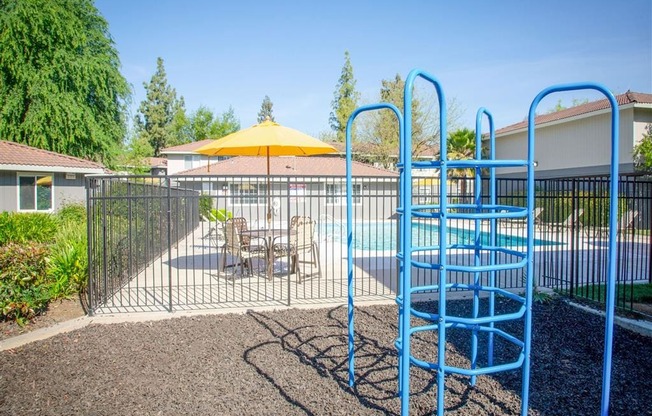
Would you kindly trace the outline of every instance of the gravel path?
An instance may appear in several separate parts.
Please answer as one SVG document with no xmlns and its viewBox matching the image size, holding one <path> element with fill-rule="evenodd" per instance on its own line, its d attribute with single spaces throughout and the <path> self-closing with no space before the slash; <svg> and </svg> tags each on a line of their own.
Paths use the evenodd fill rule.
<svg viewBox="0 0 652 416">
<path fill-rule="evenodd" d="M 400 400 L 396 397 L 397 359 L 393 341 L 396 336 L 396 306 L 367 306 L 356 311 L 356 328 L 358 332 L 356 361 L 357 387 L 352 392 L 347 385 L 346 308 L 250 312 L 245 315 L 218 315 L 177 318 L 163 321 L 92 326 L 0 353 L 0 415 L 156 415 L 362 415 L 399 414 Z M 530 409 L 530 415 L 598 415 L 600 405 L 604 320 L 558 300 L 548 305 L 535 304 Z M 649 398 L 652 391 L 652 340 L 617 327 L 615 337 L 612 394 L 612 415 L 652 415 Z M 521 374 L 515 371 L 479 378 L 476 387 L 469 387 L 467 377 L 452 375 L 446 381 L 446 415 L 519 415 Z M 436 375 L 413 367 L 411 415 L 432 414 L 436 403 Z M 468 364 L 468 331 L 449 331 L 448 356 L 451 364 Z M 413 350 L 418 356 L 432 359 L 434 333 L 420 333 L 414 337 Z M 470 301 L 451 301 L 447 310 L 461 316 L 468 313 Z M 508 359 L 514 350 L 498 342 L 497 360 Z M 505 328 L 516 334 L 523 329 L 513 325 Z M 510 306 L 499 304 L 499 310 L 508 310 Z"/>
</svg>

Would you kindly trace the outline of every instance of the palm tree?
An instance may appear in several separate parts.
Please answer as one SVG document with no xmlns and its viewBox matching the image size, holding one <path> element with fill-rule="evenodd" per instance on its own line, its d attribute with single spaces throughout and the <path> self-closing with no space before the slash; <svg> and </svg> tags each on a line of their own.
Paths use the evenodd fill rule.
<svg viewBox="0 0 652 416">
<path fill-rule="evenodd" d="M 475 132 L 466 128 L 457 130 L 449 134 L 447 144 L 447 156 L 448 160 L 469 160 L 475 158 L 476 146 L 476 141 Z M 467 192 L 467 178 L 473 178 L 476 172 L 474 168 L 460 168 L 453 171 L 454 176 L 463 178 L 460 189 L 462 196 L 465 196 Z"/>
</svg>

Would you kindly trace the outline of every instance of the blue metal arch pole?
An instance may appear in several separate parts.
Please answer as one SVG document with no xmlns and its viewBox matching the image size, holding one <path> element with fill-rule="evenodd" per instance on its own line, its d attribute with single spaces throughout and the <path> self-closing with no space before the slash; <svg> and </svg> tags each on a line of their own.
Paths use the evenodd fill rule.
<svg viewBox="0 0 652 416">
<path fill-rule="evenodd" d="M 589 89 L 601 92 L 608 100 L 612 109 L 611 116 L 611 139 L 610 196 L 609 223 L 608 266 L 608 274 L 606 300 L 606 315 L 604 345 L 601 416 L 608 416 L 609 406 L 613 344 L 614 307 L 615 301 L 616 267 L 616 241 L 618 206 L 619 136 L 619 111 L 617 101 L 611 92 L 601 84 L 591 83 L 572 83 L 552 86 L 543 90 L 536 96 L 531 105 L 528 117 L 528 139 L 534 141 L 535 128 L 534 123 L 537 106 L 543 98 L 552 93 Z M 531 156 L 535 153 L 533 148 L 528 150 Z M 527 198 L 535 198 L 532 194 Z M 533 177 L 527 179 L 533 181 Z"/>
<path fill-rule="evenodd" d="M 446 139 L 447 135 L 446 101 L 441 83 L 432 75 L 420 69 L 414 69 L 407 76 L 404 87 L 404 130 L 401 153 L 401 161 L 404 171 L 403 180 L 401 186 L 401 199 L 404 212 L 401 223 L 401 243 L 405 264 L 402 277 L 404 293 L 403 302 L 403 312 L 400 317 L 401 323 L 400 339 L 402 340 L 402 348 L 400 352 L 400 359 L 403 364 L 399 370 L 399 384 L 404 387 L 401 391 L 401 415 L 409 415 L 410 372 L 411 298 L 412 269 L 411 265 L 412 253 L 412 235 L 411 231 L 412 213 L 412 102 L 414 83 L 418 77 L 431 83 L 435 87 L 438 99 L 440 123 L 440 160 L 447 161 Z M 439 289 L 438 352 L 437 387 L 438 401 L 437 411 L 439 416 L 443 415 L 443 403 L 445 379 L 445 367 L 446 325 L 445 319 L 446 311 L 446 290 L 444 290 L 447 277 L 446 249 L 440 249 Z M 439 246 L 445 248 L 447 244 L 447 170 L 444 162 L 442 162 L 440 181 L 440 210 L 441 214 L 439 232 Z"/>
<path fill-rule="evenodd" d="M 486 115 L 489 126 L 489 154 L 487 155 L 489 160 L 495 160 L 495 133 L 493 117 L 491 113 L 485 108 L 479 108 L 476 114 L 476 127 L 475 131 L 476 137 L 476 150 L 475 154 L 476 160 L 482 159 L 482 121 L 483 115 Z M 496 197 L 495 166 L 490 168 L 489 184 L 490 205 L 496 205 L 497 200 Z M 475 195 L 475 206 L 481 206 L 482 182 L 482 178 L 480 169 L 476 169 L 475 184 L 476 184 Z M 478 346 L 478 340 L 477 331 L 474 331 L 472 341 L 472 369 L 477 368 Z M 493 363 L 494 333 L 489 331 L 487 349 L 488 365 L 492 367 Z M 495 218 L 490 218 L 490 246 L 497 246 L 496 223 Z M 495 292 L 491 291 L 489 294 L 489 308 L 488 315 L 492 318 L 495 314 Z M 477 288 L 474 292 L 473 318 L 477 318 L 479 314 L 479 298 Z M 475 242 L 476 248 L 479 244 L 480 232 L 480 219 L 475 219 Z M 494 287 L 496 272 L 494 269 L 489 272 L 489 286 Z M 489 264 L 493 267 L 496 263 L 496 252 L 492 251 L 489 255 Z M 471 378 L 471 385 L 475 385 L 476 381 L 476 377 L 474 374 Z M 490 322 L 489 327 L 494 329 L 494 322 Z M 479 285 L 477 272 L 475 286 Z M 475 266 L 479 265 L 477 261 Z"/>
<path fill-rule="evenodd" d="M 352 113 L 347 122 L 345 147 L 346 157 L 346 191 L 347 207 L 346 211 L 347 225 L 347 276 L 348 308 L 348 376 L 349 386 L 353 387 L 355 383 L 354 360 L 354 303 L 353 248 L 353 226 L 354 222 L 352 209 L 353 205 L 352 160 L 352 128 L 355 118 L 360 114 L 364 112 L 383 109 L 390 109 L 396 116 L 398 121 L 399 143 L 403 143 L 403 118 L 399 109 L 394 105 L 387 103 L 380 103 L 363 106 L 358 108 Z M 399 296 L 403 291 L 402 283 L 399 278 Z M 402 365 L 399 357 L 399 372 Z M 399 149 L 399 161 L 401 157 L 401 149 Z M 399 176 L 399 187 L 402 179 Z M 402 343 L 399 337 L 397 344 Z M 399 382 L 399 392 L 402 387 Z M 403 211 L 399 207 L 399 214 Z M 401 324 L 399 321 L 399 334 Z"/>
</svg>

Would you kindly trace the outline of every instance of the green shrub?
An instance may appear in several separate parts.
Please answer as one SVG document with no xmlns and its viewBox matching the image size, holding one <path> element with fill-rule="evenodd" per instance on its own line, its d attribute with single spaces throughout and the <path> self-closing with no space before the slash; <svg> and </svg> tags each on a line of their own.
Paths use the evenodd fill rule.
<svg viewBox="0 0 652 416">
<path fill-rule="evenodd" d="M 86 224 L 86 218 L 87 218 L 85 205 L 81 203 L 72 203 L 64 206 L 57 212 L 56 216 L 58 220 L 62 223 L 72 222 L 77 223 L 81 223 Z"/>
<path fill-rule="evenodd" d="M 225 209 L 213 209 L 211 210 L 212 218 L 210 219 L 214 219 L 213 218 L 217 221 L 222 222 L 226 222 L 226 220 L 232 218 L 233 216 L 232 212 Z"/>
<path fill-rule="evenodd" d="M 53 215 L 41 213 L 14 213 L 4 212 L 0 214 L 0 246 L 10 243 L 44 242 L 52 241 L 57 229 L 57 220 Z"/>
<path fill-rule="evenodd" d="M 51 251 L 50 260 L 48 266 L 48 273 L 51 278 L 52 284 L 50 288 L 50 294 L 53 299 L 68 297 L 77 293 L 85 288 L 87 283 L 88 263 L 86 222 L 68 222 L 61 225 L 56 237 L 56 242 L 51 247 Z"/>
<path fill-rule="evenodd" d="M 0 318 L 4 320 L 13 319 L 20 325 L 24 325 L 28 320 L 45 309 L 49 301 L 49 282 L 46 270 L 48 262 L 47 258 L 48 250 L 45 245 L 38 243 L 28 243 L 24 244 L 8 243 L 0 248 Z"/>
<path fill-rule="evenodd" d="M 199 199 L 199 212 L 202 217 L 202 218 L 206 219 L 210 218 L 209 215 L 213 207 L 212 198 L 208 195 L 202 195 Z"/>
</svg>

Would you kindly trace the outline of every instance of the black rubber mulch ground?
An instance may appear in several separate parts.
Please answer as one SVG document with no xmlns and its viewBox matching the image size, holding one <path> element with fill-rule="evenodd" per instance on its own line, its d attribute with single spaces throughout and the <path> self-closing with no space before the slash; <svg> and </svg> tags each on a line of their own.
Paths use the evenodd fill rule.
<svg viewBox="0 0 652 416">
<path fill-rule="evenodd" d="M 157 322 L 97 325 L 0 353 L 0 414 L 5 415 L 292 415 L 342 415 L 399 414 L 400 401 L 395 395 L 397 387 L 397 357 L 393 342 L 396 336 L 396 306 L 371 306 L 358 309 L 356 316 L 358 386 L 352 391 L 347 387 L 346 308 L 252 312 L 245 315 L 219 315 L 177 318 Z M 558 301 L 547 305 L 535 304 L 530 397 L 530 415 L 599 415 L 601 389 L 604 319 Z M 652 415 L 652 339 L 618 328 L 615 335 L 611 415 Z M 479 377 L 476 387 L 470 387 L 466 377 L 449 375 L 446 384 L 446 415 L 514 415 L 520 413 L 521 371 Z M 412 368 L 411 415 L 432 414 L 436 409 L 436 375 L 420 369 Z M 450 330 L 447 349 L 448 365 L 468 365 L 469 332 Z M 413 350 L 418 357 L 434 360 L 436 333 L 420 333 L 414 337 Z M 496 362 L 513 358 L 513 348 L 498 340 L 496 344 Z M 468 315 L 470 301 L 449 302 L 449 314 Z M 520 337 L 520 325 L 502 326 Z M 500 304 L 501 312 L 513 308 Z M 421 310 L 434 305 L 420 305 Z"/>
</svg>

